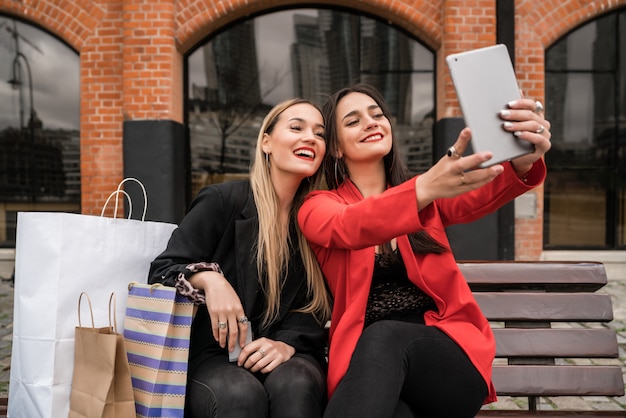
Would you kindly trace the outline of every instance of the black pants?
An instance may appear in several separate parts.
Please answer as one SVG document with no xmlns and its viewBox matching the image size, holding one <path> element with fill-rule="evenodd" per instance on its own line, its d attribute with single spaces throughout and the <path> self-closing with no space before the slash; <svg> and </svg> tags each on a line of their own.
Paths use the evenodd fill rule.
<svg viewBox="0 0 626 418">
<path fill-rule="evenodd" d="M 296 355 L 267 375 L 257 373 L 253 374 L 246 369 L 228 361 L 227 356 L 218 355 L 207 360 L 195 369 L 188 379 L 185 418 L 318 418 L 322 416 L 326 395 L 325 374 L 314 360 Z"/>
<path fill-rule="evenodd" d="M 488 394 L 487 385 L 482 377 L 458 345 L 437 328 L 415 323 L 391 320 L 381 320 L 366 328 L 358 342 L 347 372 L 330 400 L 324 418 L 392 418 L 432 418 L 436 417 L 449 418 L 474 417 Z"/>
</svg>

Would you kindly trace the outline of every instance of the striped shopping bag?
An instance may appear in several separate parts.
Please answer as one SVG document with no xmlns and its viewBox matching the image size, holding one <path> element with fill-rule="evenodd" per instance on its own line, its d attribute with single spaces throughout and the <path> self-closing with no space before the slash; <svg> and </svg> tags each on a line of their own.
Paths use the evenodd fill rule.
<svg viewBox="0 0 626 418">
<path fill-rule="evenodd" d="M 186 298 L 178 294 L 174 288 L 158 284 L 150 285 L 131 282 L 129 288 L 124 325 L 124 335 L 131 374 L 137 417 L 168 417 L 175 418 L 184 416 L 184 409 L 190 332 L 195 306 Z"/>
</svg>

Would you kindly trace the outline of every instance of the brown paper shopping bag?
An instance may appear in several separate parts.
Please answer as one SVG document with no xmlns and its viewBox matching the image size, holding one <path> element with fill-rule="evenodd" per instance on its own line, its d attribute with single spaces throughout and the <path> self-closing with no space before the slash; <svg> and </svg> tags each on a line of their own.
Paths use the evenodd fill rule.
<svg viewBox="0 0 626 418">
<path fill-rule="evenodd" d="M 129 366 L 126 353 L 123 335 L 117 333 L 114 302 L 115 293 L 112 293 L 109 303 L 109 326 L 97 328 L 94 325 L 91 303 L 87 294 L 83 292 L 79 295 L 78 310 L 79 325 L 75 330 L 74 368 L 70 396 L 70 407 L 69 418 L 92 418 L 135 417 L 135 407 Z M 80 306 L 83 295 L 88 299 L 92 323 L 92 327 L 82 327 L 80 319 Z M 111 323 L 111 312 L 114 317 Z"/>
</svg>

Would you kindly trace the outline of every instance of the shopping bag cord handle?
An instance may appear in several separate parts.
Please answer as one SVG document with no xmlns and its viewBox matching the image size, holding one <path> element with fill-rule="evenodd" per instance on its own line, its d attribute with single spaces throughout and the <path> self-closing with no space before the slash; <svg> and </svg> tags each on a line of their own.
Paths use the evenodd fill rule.
<svg viewBox="0 0 626 418">
<path fill-rule="evenodd" d="M 101 217 L 105 216 L 104 215 L 105 210 L 111 198 L 115 195 L 121 194 L 125 195 L 128 201 L 129 205 L 129 212 L 128 219 L 130 219 L 132 214 L 132 201 L 129 195 L 123 190 L 116 190 L 110 194 L 102 208 Z M 117 196 L 116 199 L 116 205 L 114 214 L 114 218 L 116 218 L 117 210 Z"/>
<path fill-rule="evenodd" d="M 163 287 L 164 285 L 160 283 L 155 283 L 151 285 L 150 286 L 150 292 L 151 294 L 153 290 L 159 287 Z M 130 291 L 134 285 L 139 284 L 139 283 L 135 281 L 131 281 L 128 285 L 128 290 Z"/>
<path fill-rule="evenodd" d="M 78 319 L 79 327 L 83 328 L 82 327 L 81 318 L 81 305 L 82 295 L 86 296 L 89 306 L 89 310 L 91 318 L 92 328 L 95 328 L 95 324 L 94 322 L 92 306 L 91 301 L 87 293 L 85 292 L 81 292 L 78 302 Z"/>
<path fill-rule="evenodd" d="M 142 182 L 137 179 L 132 177 L 130 177 L 123 179 L 119 184 L 117 190 L 121 190 L 122 185 L 126 182 L 129 181 L 133 181 L 137 183 L 141 188 L 143 193 L 144 201 L 144 206 L 143 213 L 141 219 L 143 222 L 145 219 L 145 217 L 147 209 L 147 195 L 146 190 Z M 117 213 L 118 205 L 118 200 L 116 199 L 115 209 L 115 213 Z"/>
<path fill-rule="evenodd" d="M 116 307 L 116 299 L 115 294 L 113 291 L 110 296 L 109 305 L 109 321 L 114 333 L 117 333 L 117 328 Z M 113 313 L 113 320 L 111 323 L 111 313 Z M 113 310 L 112 308 L 113 305 Z"/>
</svg>

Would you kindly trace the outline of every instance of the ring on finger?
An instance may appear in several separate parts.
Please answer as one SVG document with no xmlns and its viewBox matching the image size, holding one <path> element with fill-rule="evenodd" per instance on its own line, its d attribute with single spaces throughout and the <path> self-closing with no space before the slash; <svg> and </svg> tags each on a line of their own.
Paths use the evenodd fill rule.
<svg viewBox="0 0 626 418">
<path fill-rule="evenodd" d="M 540 134 L 541 134 L 545 131 L 545 127 L 544 126 L 540 124 L 540 126 L 535 132 L 535 133 Z"/>
<path fill-rule="evenodd" d="M 453 146 L 449 147 L 446 153 L 448 157 L 452 158 L 457 159 L 461 157 L 456 150 L 457 149 Z"/>
<path fill-rule="evenodd" d="M 540 101 L 535 101 L 535 108 L 534 112 L 536 113 L 543 112 L 544 108 L 544 107 Z"/>
<path fill-rule="evenodd" d="M 467 183 L 465 178 L 464 173 L 461 173 L 461 185 L 466 185 Z"/>
<path fill-rule="evenodd" d="M 238 320 L 239 323 L 244 324 L 248 323 L 249 321 L 248 317 L 244 315 L 240 318 Z"/>
<path fill-rule="evenodd" d="M 261 356 L 261 358 L 264 358 L 266 354 L 266 353 L 263 349 L 259 349 L 258 351 Z"/>
<path fill-rule="evenodd" d="M 227 322 L 218 322 L 218 328 L 222 329 L 226 329 L 227 327 Z"/>
</svg>

